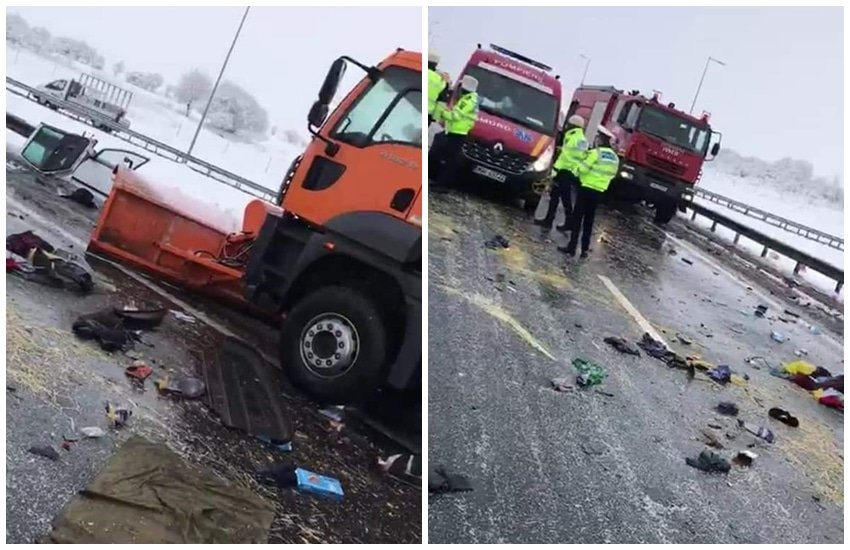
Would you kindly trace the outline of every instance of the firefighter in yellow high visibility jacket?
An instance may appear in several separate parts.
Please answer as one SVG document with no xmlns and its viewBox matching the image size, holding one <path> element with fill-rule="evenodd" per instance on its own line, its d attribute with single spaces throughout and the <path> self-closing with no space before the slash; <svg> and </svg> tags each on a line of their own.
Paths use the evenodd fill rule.
<svg viewBox="0 0 850 550">
<path fill-rule="evenodd" d="M 479 98 L 477 92 L 478 80 L 470 75 L 464 75 L 460 81 L 460 91 L 457 100 L 451 109 L 447 108 L 439 112 L 439 118 L 443 124 L 445 132 L 435 138 L 434 144 L 429 152 L 429 179 L 434 180 L 435 185 L 449 185 L 457 177 L 459 169 L 463 162 L 463 146 L 466 141 L 466 137 L 476 124 L 479 107 Z"/>
<path fill-rule="evenodd" d="M 580 184 L 577 175 L 578 166 L 588 153 L 588 144 L 584 134 L 585 121 L 580 115 L 571 115 L 568 120 L 559 154 L 553 166 L 554 170 L 554 181 L 550 190 L 548 210 L 546 216 L 540 220 L 535 220 L 535 224 L 543 227 L 544 232 L 551 230 L 557 211 L 559 200 L 564 208 L 565 218 L 563 223 L 555 228 L 559 231 L 568 231 L 572 212 L 572 189 Z"/>
<path fill-rule="evenodd" d="M 437 67 L 440 59 L 439 54 L 433 51 L 429 51 L 428 56 L 428 107 L 429 125 L 436 120 L 440 120 L 440 112 L 444 107 L 441 96 L 448 90 L 449 84 L 444 76 L 438 72 Z"/>
<path fill-rule="evenodd" d="M 619 158 L 617 154 L 610 146 L 614 136 L 605 126 L 599 126 L 595 141 L 596 145 L 578 166 L 577 173 L 580 183 L 577 199 L 570 226 L 571 235 L 570 240 L 566 247 L 557 248 L 571 257 L 575 255 L 580 235 L 581 239 L 581 257 L 586 259 L 589 250 L 596 208 L 602 196 L 617 173 L 619 168 Z"/>
</svg>

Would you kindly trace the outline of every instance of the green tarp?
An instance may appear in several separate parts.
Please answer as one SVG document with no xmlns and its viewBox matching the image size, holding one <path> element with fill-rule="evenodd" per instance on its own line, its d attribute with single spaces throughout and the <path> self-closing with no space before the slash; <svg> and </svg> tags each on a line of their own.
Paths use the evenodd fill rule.
<svg viewBox="0 0 850 550">
<path fill-rule="evenodd" d="M 140 437 L 133 437 L 119 449 L 89 487 L 74 498 L 54 521 L 52 531 L 44 542 L 59 543 L 266 543 L 275 512 L 271 503 L 246 488 L 230 483 L 188 464 L 165 446 L 152 443 Z"/>
</svg>

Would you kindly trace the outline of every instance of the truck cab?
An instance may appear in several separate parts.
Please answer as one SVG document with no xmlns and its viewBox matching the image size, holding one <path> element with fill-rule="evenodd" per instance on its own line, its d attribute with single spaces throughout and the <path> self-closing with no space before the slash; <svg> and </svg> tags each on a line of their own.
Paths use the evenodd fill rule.
<svg viewBox="0 0 850 550">
<path fill-rule="evenodd" d="M 719 151 L 721 134 L 710 127 L 708 112 L 696 117 L 677 109 L 673 103 L 663 104 L 658 93 L 649 98 L 636 91 L 626 93 L 611 86 L 583 86 L 575 91 L 567 115 L 578 114 L 586 120 L 586 133 L 588 140 L 592 141 L 600 124 L 606 126 L 615 136 L 613 146 L 621 158 L 621 171 L 609 188 L 611 193 L 626 200 L 643 200 L 654 205 L 656 209 L 655 222 L 668 223 L 684 198 L 688 197 L 701 176 L 703 163 L 714 158 Z"/>
<path fill-rule="evenodd" d="M 465 74 L 478 79 L 479 110 L 477 122 L 468 136 L 463 152 L 469 172 L 507 188 L 515 195 L 525 200 L 526 208 L 536 207 L 543 189 L 542 183 L 548 178 L 554 158 L 561 100 L 561 86 L 558 75 L 552 75 L 552 67 L 492 43 L 488 50 L 479 44 L 455 82 L 459 83 Z M 459 93 L 459 84 L 455 84 L 449 104 L 453 104 Z"/>
</svg>

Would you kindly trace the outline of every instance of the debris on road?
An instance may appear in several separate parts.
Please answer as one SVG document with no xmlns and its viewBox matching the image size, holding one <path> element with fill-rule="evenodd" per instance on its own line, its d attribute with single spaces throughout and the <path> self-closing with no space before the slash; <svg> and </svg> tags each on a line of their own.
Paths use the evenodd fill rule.
<svg viewBox="0 0 850 550">
<path fill-rule="evenodd" d="M 789 426 L 794 427 L 799 427 L 799 420 L 793 416 L 787 411 L 777 407 L 769 409 L 768 414 L 769 416 Z"/>
<path fill-rule="evenodd" d="M 125 319 L 117 314 L 115 308 L 107 308 L 88 314 L 80 315 L 73 323 L 72 330 L 78 337 L 84 340 L 94 340 L 98 342 L 103 350 L 110 352 L 121 350 L 131 346 L 135 342 L 139 341 L 140 333 L 125 326 Z"/>
<path fill-rule="evenodd" d="M 809 352 L 804 348 L 799 348 L 794 350 L 794 355 L 798 357 L 801 357 L 808 356 Z"/>
<path fill-rule="evenodd" d="M 569 392 L 574 390 L 575 386 L 569 382 L 569 379 L 565 377 L 560 377 L 551 379 L 551 383 L 555 391 L 560 392 Z"/>
<path fill-rule="evenodd" d="M 107 417 L 114 428 L 119 429 L 124 426 L 132 415 L 132 410 L 122 407 L 117 406 L 109 402 L 106 402 L 105 407 Z"/>
<path fill-rule="evenodd" d="M 12 257 L 13 263 L 7 257 L 7 271 L 11 270 L 16 273 L 20 273 L 26 279 L 56 287 L 72 289 L 82 293 L 89 293 L 94 287 L 92 274 L 84 267 L 75 261 L 69 253 L 58 250 L 52 245 L 30 231 L 7 236 L 6 249 L 26 261 L 22 261 Z"/>
<path fill-rule="evenodd" d="M 716 411 L 724 415 L 733 416 L 737 416 L 739 412 L 738 406 L 732 402 L 720 402 L 715 408 Z"/>
<path fill-rule="evenodd" d="M 685 263 L 689 265 L 693 265 L 693 261 L 687 258 L 683 257 L 680 259 Z"/>
<path fill-rule="evenodd" d="M 337 422 L 344 422 L 344 406 L 331 406 L 320 409 L 318 412 L 322 415 L 331 420 Z"/>
<path fill-rule="evenodd" d="M 734 464 L 745 467 L 750 467 L 758 456 L 755 452 L 744 450 L 738 452 L 732 460 Z"/>
<path fill-rule="evenodd" d="M 577 358 L 572 361 L 572 365 L 580 372 L 576 379 L 577 384 L 581 387 L 587 387 L 600 384 L 606 376 L 606 374 L 601 366 L 588 360 L 581 358 Z"/>
<path fill-rule="evenodd" d="M 813 393 L 820 404 L 843 411 L 843 391 L 840 391 L 834 388 L 828 388 L 824 390 L 817 390 Z M 843 386 L 843 379 L 842 381 L 842 388 Z"/>
<path fill-rule="evenodd" d="M 501 248 L 506 249 L 510 247 L 510 243 L 506 238 L 498 234 L 485 242 L 485 246 L 489 249 L 497 249 Z"/>
<path fill-rule="evenodd" d="M 755 316 L 763 318 L 765 316 L 768 309 L 768 306 L 764 305 L 757 305 L 755 309 Z"/>
<path fill-rule="evenodd" d="M 164 445 L 152 443 L 139 437 L 133 437 L 119 448 L 89 486 L 77 494 L 53 522 L 53 530 L 40 542 L 63 543 L 116 543 L 130 541 L 149 544 L 166 543 L 266 543 L 275 513 L 274 505 L 250 489 L 227 481 L 194 465 L 190 465 Z"/>
<path fill-rule="evenodd" d="M 729 462 L 718 454 L 712 451 L 703 450 L 696 459 L 689 457 L 685 459 L 686 464 L 692 467 L 708 473 L 728 473 L 731 469 Z"/>
<path fill-rule="evenodd" d="M 100 427 L 84 427 L 79 430 L 86 438 L 99 438 L 105 435 L 106 432 Z"/>
<path fill-rule="evenodd" d="M 189 323 L 195 323 L 196 321 L 195 317 L 185 313 L 178 310 L 170 310 L 170 311 L 174 317 L 181 321 Z"/>
<path fill-rule="evenodd" d="M 724 385 L 730 381 L 732 374 L 731 369 L 726 365 L 720 365 L 708 371 L 707 375 L 714 381 Z"/>
<path fill-rule="evenodd" d="M 78 188 L 70 193 L 59 193 L 59 196 L 77 203 L 89 209 L 96 208 L 93 194 L 85 188 Z"/>
<path fill-rule="evenodd" d="M 50 445 L 36 445 L 29 448 L 28 451 L 29 453 L 49 459 L 53 461 L 57 461 L 60 457 L 59 453 Z"/>
<path fill-rule="evenodd" d="M 619 352 L 624 354 L 628 354 L 640 357 L 640 352 L 635 348 L 628 343 L 624 338 L 620 337 L 613 337 L 609 336 L 604 338 L 603 341 L 611 346 Z"/>
<path fill-rule="evenodd" d="M 725 448 L 721 441 L 713 434 L 710 431 L 702 430 L 700 434 L 700 440 L 707 445 L 714 448 L 719 449 L 723 449 Z"/>
<path fill-rule="evenodd" d="M 772 431 L 767 428 L 755 425 L 747 422 L 740 418 L 738 421 L 739 426 L 759 438 L 771 444 L 775 442 L 775 437 Z"/>
<path fill-rule="evenodd" d="M 678 341 L 684 345 L 691 345 L 692 343 L 692 339 L 680 333 L 676 333 L 676 337 Z"/>
<path fill-rule="evenodd" d="M 142 361 L 136 359 L 133 364 L 125 369 L 125 374 L 130 377 L 142 383 L 153 373 L 153 369 Z"/>
<path fill-rule="evenodd" d="M 334 500 L 341 501 L 344 496 L 342 485 L 336 478 L 318 474 L 302 468 L 295 468 L 295 473 L 297 488 L 300 492 L 312 494 Z"/>
<path fill-rule="evenodd" d="M 388 476 L 401 482 L 414 486 L 421 486 L 422 477 L 421 474 L 421 458 L 419 455 L 409 454 L 397 454 L 390 456 L 384 460 L 378 458 L 378 467 Z"/>
<path fill-rule="evenodd" d="M 784 334 L 778 331 L 773 330 L 775 331 L 771 331 L 770 335 L 771 339 L 778 343 L 783 343 L 787 341 L 788 337 Z"/>
<path fill-rule="evenodd" d="M 259 440 L 267 444 L 275 449 L 279 451 L 286 452 L 292 451 L 292 441 L 285 441 L 276 439 L 264 434 L 259 434 L 254 436 Z"/>
<path fill-rule="evenodd" d="M 38 236 L 33 231 L 29 230 L 22 233 L 9 235 L 6 239 L 6 250 L 12 252 L 18 256 L 25 258 L 29 256 L 31 250 L 36 249 L 40 249 L 51 254 L 55 249 L 50 243 Z"/>
<path fill-rule="evenodd" d="M 469 479 L 465 476 L 458 474 L 449 473 L 444 466 L 437 465 L 429 468 L 428 484 L 429 492 L 437 494 L 459 492 L 468 492 L 474 489 Z"/>
<path fill-rule="evenodd" d="M 167 375 L 155 381 L 155 385 L 160 393 L 174 395 L 188 399 L 194 399 L 200 397 L 204 394 L 206 389 L 203 381 L 195 377 L 179 375 Z"/>
</svg>

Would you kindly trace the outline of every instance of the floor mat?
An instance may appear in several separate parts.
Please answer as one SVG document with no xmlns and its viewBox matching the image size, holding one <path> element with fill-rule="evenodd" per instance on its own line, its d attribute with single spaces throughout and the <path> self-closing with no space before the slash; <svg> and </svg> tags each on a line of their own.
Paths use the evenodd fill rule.
<svg viewBox="0 0 850 550">
<path fill-rule="evenodd" d="M 188 464 L 164 445 L 152 443 L 140 437 L 133 437 L 119 449 L 89 487 L 73 499 L 54 521 L 52 531 L 42 543 L 266 543 L 275 512 L 272 504 L 246 488 L 232 484 Z"/>
<path fill-rule="evenodd" d="M 204 354 L 204 374 L 207 387 L 207 402 L 226 426 L 239 429 L 257 436 L 263 436 L 283 442 L 291 441 L 292 429 L 289 416 L 285 411 L 285 398 L 281 392 L 281 377 L 277 369 L 265 361 L 255 349 L 233 338 L 227 338 L 218 352 Z"/>
</svg>

